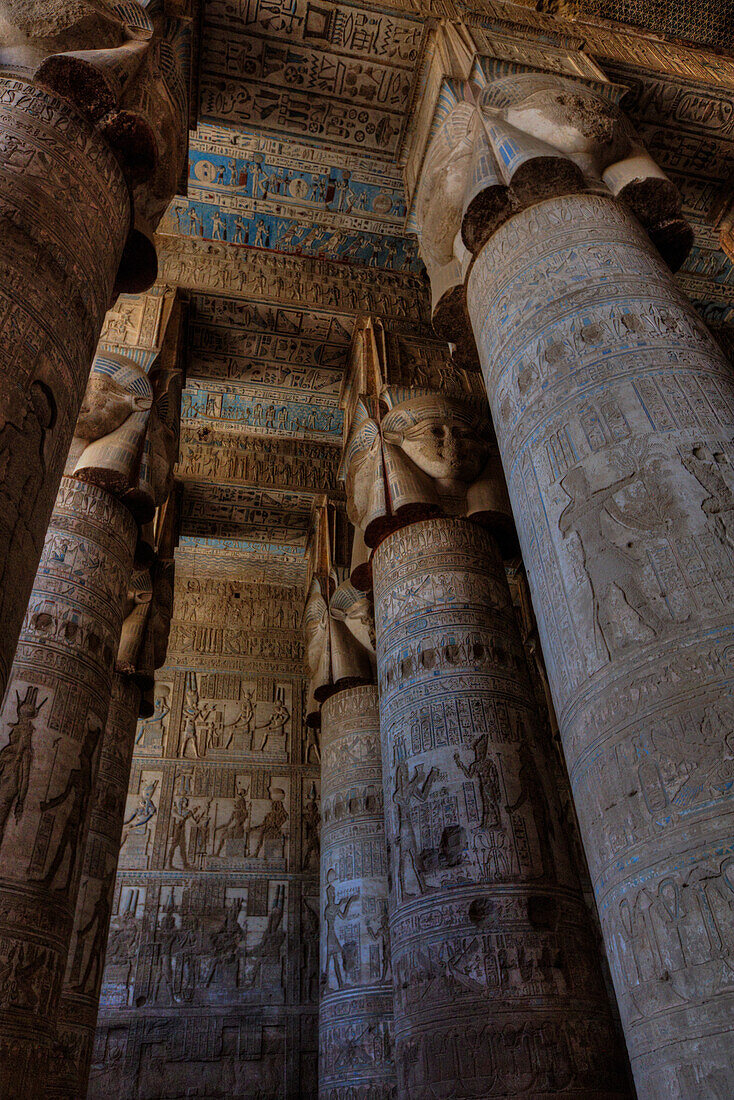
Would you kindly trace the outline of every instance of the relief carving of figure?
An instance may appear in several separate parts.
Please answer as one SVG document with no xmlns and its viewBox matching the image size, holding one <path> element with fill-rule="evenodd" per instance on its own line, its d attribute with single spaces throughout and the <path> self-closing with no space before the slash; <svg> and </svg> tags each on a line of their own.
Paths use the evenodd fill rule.
<svg viewBox="0 0 734 1100">
<path fill-rule="evenodd" d="M 208 708 L 200 702 L 195 673 L 188 673 L 182 713 L 183 723 L 181 746 L 181 757 L 186 758 L 191 758 L 192 754 L 189 749 L 193 750 L 193 758 L 197 759 L 201 757 L 206 746 L 202 742 L 200 735 L 204 732 L 207 721 L 211 712 L 216 709 L 213 705 Z"/>
<path fill-rule="evenodd" d="M 344 983 L 345 950 L 336 930 L 336 923 L 337 919 L 345 920 L 354 897 L 350 895 L 340 903 L 336 903 L 336 890 L 334 884 L 336 877 L 335 871 L 331 868 L 327 874 L 326 896 L 323 913 L 323 918 L 325 929 L 325 942 L 326 948 L 323 977 L 328 989 L 329 983 L 329 970 L 331 965 L 337 990 L 341 989 Z"/>
<path fill-rule="evenodd" d="M 89 919 L 79 930 L 79 939 L 83 940 L 94 930 L 88 953 L 86 965 L 75 990 L 80 993 L 95 990 L 102 976 L 102 961 L 107 943 L 111 909 L 110 893 L 112 886 L 112 876 L 109 876 L 99 884 L 99 891 Z"/>
<path fill-rule="evenodd" d="M 153 713 L 149 718 L 142 720 L 139 724 L 135 740 L 136 746 L 140 746 L 147 738 L 153 743 L 162 745 L 167 721 L 170 711 L 168 700 L 170 690 L 167 685 L 157 684 L 153 707 Z"/>
<path fill-rule="evenodd" d="M 67 813 L 54 855 L 41 881 L 48 887 L 52 886 L 67 853 L 68 859 L 65 881 L 63 885 L 54 889 L 65 894 L 70 890 L 81 849 L 80 838 L 87 819 L 87 811 L 93 788 L 93 766 L 94 756 L 103 731 L 102 727 L 90 721 L 84 740 L 80 749 L 78 766 L 70 771 L 65 787 L 59 794 L 40 803 L 40 810 L 42 814 L 68 803 Z"/>
<path fill-rule="evenodd" d="M 642 522 L 621 508 L 614 499 L 615 494 L 639 479 L 637 472 L 633 472 L 602 488 L 593 491 L 583 468 L 577 467 L 565 474 L 560 483 L 569 500 L 559 519 L 559 529 L 565 538 L 575 532 L 580 544 L 584 568 L 592 591 L 593 615 L 597 646 L 604 649 L 607 655 L 631 643 L 651 639 L 660 632 L 662 624 L 636 577 L 640 562 L 631 554 L 619 547 L 611 536 L 610 522 L 629 529 Z"/>
<path fill-rule="evenodd" d="M 698 482 L 708 495 L 701 504 L 702 511 L 711 521 L 717 537 L 724 546 L 734 549 L 734 492 L 731 485 L 732 469 L 727 455 L 721 451 L 714 451 L 702 444 L 697 444 L 690 452 L 681 451 L 681 460 L 685 468 Z"/>
<path fill-rule="evenodd" d="M 302 971 L 303 983 L 305 991 L 304 996 L 307 1001 L 318 1002 L 318 953 L 319 919 L 318 906 L 315 910 L 309 904 L 307 899 L 303 897 L 302 948 Z"/>
<path fill-rule="evenodd" d="M 320 838 L 321 817 L 318 804 L 315 784 L 312 784 L 308 799 L 302 813 L 304 837 L 302 864 L 304 869 L 308 869 L 311 865 L 312 860 L 318 868 L 321 850 Z"/>
<path fill-rule="evenodd" d="M 193 810 L 189 807 L 189 799 L 185 796 L 181 796 L 177 802 L 173 804 L 171 815 L 171 836 L 167 861 L 169 868 L 174 869 L 174 859 L 177 853 L 181 861 L 182 867 L 185 871 L 190 868 L 189 859 L 189 847 L 187 835 L 187 823 L 190 821 L 196 825 L 203 819 L 203 811 Z"/>
<path fill-rule="evenodd" d="M 258 839 L 254 852 L 250 853 L 258 859 L 265 850 L 266 841 L 277 840 L 281 846 L 281 856 L 284 855 L 286 838 L 283 829 L 288 820 L 289 816 L 284 804 L 286 792 L 280 788 L 272 787 L 270 793 L 271 806 L 260 824 L 248 829 L 248 848 L 250 844 L 250 837 L 254 836 Z"/>
<path fill-rule="evenodd" d="M 148 831 L 148 826 L 157 813 L 157 807 L 153 799 L 158 783 L 157 779 L 146 785 L 141 793 L 138 804 L 129 817 L 124 821 L 121 848 L 123 847 L 131 834 L 135 832 Z"/>
<path fill-rule="evenodd" d="M 380 974 L 378 980 L 385 983 L 390 977 L 392 972 L 391 961 L 391 946 L 388 908 L 384 904 L 376 928 L 368 924 L 367 929 L 371 939 L 380 946 Z"/>
<path fill-rule="evenodd" d="M 283 948 L 286 938 L 286 933 L 282 926 L 285 906 L 285 887 L 282 883 L 276 887 L 276 894 L 271 908 L 268 914 L 266 927 L 259 942 L 248 953 L 253 960 L 251 978 L 252 985 L 261 985 L 263 965 L 269 962 L 277 962 L 281 960 Z"/>
<path fill-rule="evenodd" d="M 397 765 L 393 802 L 396 812 L 395 845 L 397 853 L 396 885 L 399 901 L 416 893 L 406 888 L 406 875 L 412 873 L 420 895 L 425 892 L 425 880 L 422 855 L 417 840 L 412 818 L 412 806 L 415 801 L 425 802 L 437 777 L 436 769 L 432 768 L 427 776 L 423 776 L 423 764 L 417 764 L 412 778 L 409 778 L 408 765 L 404 760 Z"/>
<path fill-rule="evenodd" d="M 38 687 L 28 687 L 22 700 L 16 690 L 16 722 L 11 725 L 7 744 L 0 750 L 0 846 L 2 842 L 9 815 L 13 810 L 16 821 L 20 820 L 24 812 L 30 773 L 33 762 L 33 738 L 35 731 L 34 721 L 39 715 L 47 700 L 45 699 L 38 703 Z"/>
<path fill-rule="evenodd" d="M 505 808 L 510 815 L 515 814 L 526 805 L 530 807 L 535 825 L 542 864 L 542 877 L 555 881 L 556 871 L 553 850 L 555 839 L 555 828 L 548 800 L 532 750 L 525 740 L 521 740 L 518 746 L 519 769 L 517 778 L 519 789 L 514 801 L 508 802 Z"/>
<path fill-rule="evenodd" d="M 290 720 L 290 712 L 282 699 L 277 699 L 270 717 L 266 723 L 260 726 L 256 726 L 256 729 L 264 729 L 263 741 L 260 747 L 260 751 L 265 751 L 270 737 L 285 734 L 285 728 Z"/>
<path fill-rule="evenodd" d="M 478 779 L 482 811 L 480 823 L 480 828 L 486 831 L 502 828 L 499 808 L 502 800 L 499 775 L 496 764 L 489 754 L 489 739 L 487 734 L 481 734 L 472 739 L 471 746 L 474 753 L 474 758 L 467 768 L 458 753 L 454 754 L 455 762 L 467 779 Z"/>
<path fill-rule="evenodd" d="M 236 794 L 231 815 L 228 821 L 216 826 L 214 830 L 215 838 L 217 833 L 222 832 L 216 848 L 215 855 L 220 856 L 228 840 L 241 840 L 244 848 L 244 842 L 249 830 L 251 812 L 245 789 L 239 788 Z"/>
<path fill-rule="evenodd" d="M 26 526 L 45 481 L 47 468 L 46 445 L 47 436 L 56 421 L 56 404 L 50 389 L 43 383 L 36 381 L 31 384 L 28 403 L 23 413 L 15 417 L 7 416 L 0 432 L 0 581 L 8 562 L 10 545 L 19 538 L 27 539 Z M 14 592 L 7 597 L 16 599 Z"/>
</svg>

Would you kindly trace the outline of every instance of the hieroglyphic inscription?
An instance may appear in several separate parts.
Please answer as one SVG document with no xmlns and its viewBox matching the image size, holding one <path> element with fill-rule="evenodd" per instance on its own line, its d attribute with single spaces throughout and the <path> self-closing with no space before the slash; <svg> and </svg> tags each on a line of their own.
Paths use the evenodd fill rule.
<svg viewBox="0 0 734 1100">
<path fill-rule="evenodd" d="M 340 460 L 340 450 L 337 446 L 306 440 L 275 439 L 230 433 L 222 434 L 213 432 L 202 435 L 195 426 L 183 429 L 178 472 L 182 478 L 221 482 L 244 482 L 263 488 L 279 488 L 293 491 L 316 490 L 333 494 L 339 491 L 337 478 Z"/>
<path fill-rule="evenodd" d="M 415 275 L 341 264 L 329 261 L 275 254 L 250 248 L 241 264 L 233 264 L 226 244 L 202 241 L 192 238 L 162 236 L 157 242 L 161 277 L 174 284 L 199 290 L 241 295 L 269 303 L 309 305 L 349 313 L 364 311 L 392 317 L 409 327 L 428 320 L 428 305 L 425 282 Z"/>
<path fill-rule="evenodd" d="M 0 613 L 4 625 L 0 642 L 0 689 L 4 688 L 85 387 L 94 348 L 109 300 L 131 213 L 127 185 L 112 151 L 70 105 L 22 80 L 0 79 L 0 127 L 5 137 L 0 159 L 2 190 L 0 269 L 0 369 L 3 378 L 0 411 Z"/>
<path fill-rule="evenodd" d="M 202 65 L 201 113 L 204 118 L 246 127 L 297 134 L 385 154 L 393 154 L 403 123 L 424 31 L 421 21 L 343 8 L 328 2 L 316 9 L 304 2 L 268 5 L 252 0 L 234 6 L 223 0 L 210 0 L 206 8 Z"/>
<path fill-rule="evenodd" d="M 693 1087 L 713 1091 L 731 1073 L 731 1053 L 723 1034 L 731 993 L 722 975 L 733 952 L 722 914 L 732 895 L 729 838 L 731 823 L 730 737 L 732 548 L 729 531 L 733 504 L 730 443 L 734 414 L 731 368 L 721 350 L 681 295 L 632 216 L 606 198 L 578 197 L 561 204 L 550 200 L 514 218 L 492 237 L 474 266 L 467 292 L 531 587 L 575 797 L 632 1062 L 650 1096 L 684 1095 Z M 675 1065 L 657 1043 L 664 1026 L 677 1038 Z M 569 293 L 569 280 L 583 271 L 582 283 Z"/>
<path fill-rule="evenodd" d="M 99 753 L 110 699 L 112 668 L 122 625 L 122 597 L 130 575 L 137 531 L 132 515 L 106 490 L 64 477 L 59 491 L 11 673 L 11 685 L 0 719 L 0 943 L 0 1081 L 4 1094 L 40 1097 L 50 1065 L 53 1030 L 71 935 L 82 864 L 82 854 L 99 764 Z"/>
<path fill-rule="evenodd" d="M 562 833 L 557 800 L 549 782 L 548 746 L 542 743 L 535 704 L 502 562 L 492 536 L 470 520 L 435 518 L 413 524 L 387 537 L 374 552 L 373 564 L 387 836 L 391 875 L 390 925 L 395 986 L 396 1063 L 401 1094 L 425 1098 L 439 1091 L 458 1097 L 517 1091 L 519 1066 L 522 1093 L 550 1095 L 570 1088 L 624 1095 L 625 1088 L 589 920 Z"/>
<path fill-rule="evenodd" d="M 168 664 L 156 676 L 153 716 L 139 724 L 126 809 L 90 1095 L 104 1097 L 114 1069 L 118 1095 L 152 1100 L 170 1090 L 261 1096 L 265 1100 L 315 1096 L 317 1029 L 303 1022 L 317 1011 L 318 860 L 313 821 L 319 798 L 318 762 L 304 754 L 303 677 L 300 668 L 300 591 L 286 585 L 251 584 L 183 572 L 178 568 Z M 185 636 L 199 643 L 187 651 L 180 643 Z M 234 637 L 243 639 L 235 650 L 229 642 Z"/>
<path fill-rule="evenodd" d="M 388 874 L 385 841 L 378 698 L 376 686 L 367 685 L 339 691 L 324 703 L 321 713 L 322 822 L 321 845 L 321 941 L 319 1033 L 320 1097 L 324 1100 L 340 1100 L 348 1089 L 356 1100 L 365 1100 L 377 1091 L 386 1100 L 395 1096 L 392 1026 L 392 977 L 388 907 Z"/>
</svg>

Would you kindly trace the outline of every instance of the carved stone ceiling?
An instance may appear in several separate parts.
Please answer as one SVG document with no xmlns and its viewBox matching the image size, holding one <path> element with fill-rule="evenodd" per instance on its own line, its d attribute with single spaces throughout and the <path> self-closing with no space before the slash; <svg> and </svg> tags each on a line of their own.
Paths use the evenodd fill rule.
<svg viewBox="0 0 734 1100">
<path fill-rule="evenodd" d="M 553 7 L 571 18 L 568 22 L 499 0 L 385 0 L 379 10 L 318 0 L 202 0 L 198 85 L 198 128 L 191 136 L 186 196 L 175 199 L 158 230 L 161 278 L 188 289 L 190 304 L 188 380 L 183 403 L 181 478 L 184 482 L 183 535 L 179 556 L 186 567 L 259 576 L 272 573 L 302 583 L 310 508 L 319 493 L 341 499 L 336 474 L 342 427 L 339 393 L 357 315 L 379 313 L 388 330 L 413 335 L 426 332 L 429 299 L 415 240 L 405 228 L 406 204 L 399 159 L 405 127 L 423 78 L 429 14 L 469 18 L 490 43 L 509 42 L 514 20 L 529 51 L 582 46 L 613 79 L 631 88 L 625 103 L 652 152 L 680 186 L 696 233 L 695 246 L 678 279 L 712 322 L 734 321 L 734 269 L 719 248 L 715 223 L 729 175 L 734 175 L 734 62 L 690 55 L 660 42 L 648 44 L 592 19 L 601 16 L 684 37 L 677 14 L 687 6 L 599 0 Z M 710 12 L 709 0 L 692 5 L 688 36 L 722 46 L 720 17 L 732 0 Z M 138 314 L 132 301 L 118 320 L 120 342 L 134 343 Z"/>
<path fill-rule="evenodd" d="M 408 332 L 426 321 L 428 293 L 414 238 L 405 231 L 406 199 L 396 156 L 420 73 L 428 26 L 422 16 L 304 0 L 203 0 L 199 57 L 198 129 L 191 135 L 186 196 L 174 200 L 157 232 L 162 278 L 189 289 L 188 379 L 182 407 L 182 453 L 178 474 L 184 485 L 180 562 L 188 570 L 279 577 L 302 583 L 311 510 L 317 494 L 342 497 L 336 477 L 343 419 L 338 400 L 356 317 L 361 312 L 380 312 L 388 325 Z"/>
</svg>

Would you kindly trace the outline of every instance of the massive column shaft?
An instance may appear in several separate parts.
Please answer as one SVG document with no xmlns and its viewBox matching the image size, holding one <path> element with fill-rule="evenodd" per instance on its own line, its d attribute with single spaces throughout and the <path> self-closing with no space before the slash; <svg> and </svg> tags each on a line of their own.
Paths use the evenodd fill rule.
<svg viewBox="0 0 734 1100">
<path fill-rule="evenodd" d="M 45 90 L 23 80 L 0 77 L 0 493 L 0 696 L 4 691 L 24 615 L 105 312 L 109 305 L 131 215 L 130 191 L 110 146 L 72 106 Z"/>
<path fill-rule="evenodd" d="M 138 525 L 126 507 L 104 489 L 64 477 L 45 542 L 0 718 L 3 745 L 0 749 L 0 1093 L 4 1096 L 43 1096 L 57 1008 L 72 927 L 82 860 L 81 856 L 98 767 L 100 746 L 109 704 L 113 663 L 122 627 L 122 597 L 131 573 Z"/>
<path fill-rule="evenodd" d="M 547 749 L 540 742 L 534 699 L 501 558 L 492 535 L 468 519 L 431 518 L 388 536 L 375 550 L 373 561 L 386 819 L 391 878 L 391 930 L 395 992 L 396 1057 L 400 1097 L 577 1096 L 613 1097 L 625 1094 L 616 1045 L 587 912 L 569 862 L 553 790 L 548 783 Z"/>
<path fill-rule="evenodd" d="M 56 1042 L 45 1100 L 65 1100 L 86 1095 L 110 923 L 114 887 L 135 736 L 141 701 L 141 688 L 133 677 L 116 672 L 113 677 L 110 705 L 100 752 L 100 760 L 84 853 L 84 860 L 57 1021 Z"/>
<path fill-rule="evenodd" d="M 468 281 L 468 300 L 530 583 L 584 840 L 638 1090 L 642 1098 L 689 1098 L 727 1094 L 734 1072 L 731 1021 L 734 1015 L 734 877 L 732 792 L 734 788 L 734 706 L 731 702 L 734 576 L 734 480 L 731 439 L 734 422 L 734 379 L 725 359 L 632 215 L 609 197 L 578 195 L 544 201 L 517 214 L 495 231 L 474 262 Z"/>
<path fill-rule="evenodd" d="M 376 686 L 366 685 L 339 691 L 324 702 L 321 713 L 322 821 L 321 846 L 321 964 L 322 986 L 319 1015 L 319 1095 L 322 1100 L 343 1100 L 372 1097 L 388 1100 L 395 1095 L 392 1025 L 393 997 L 388 916 L 388 884 L 383 807 L 379 709 Z"/>
</svg>

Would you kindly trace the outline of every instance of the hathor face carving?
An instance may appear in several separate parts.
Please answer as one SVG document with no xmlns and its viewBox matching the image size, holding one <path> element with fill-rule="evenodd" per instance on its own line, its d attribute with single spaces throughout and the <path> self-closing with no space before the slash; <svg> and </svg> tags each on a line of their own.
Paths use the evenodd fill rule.
<svg viewBox="0 0 734 1100">
<path fill-rule="evenodd" d="M 420 471 L 437 482 L 462 482 L 468 485 L 475 481 L 483 469 L 488 457 L 488 432 L 482 424 L 482 419 L 471 405 L 451 400 L 437 394 L 425 394 L 408 400 L 396 402 L 381 423 L 384 442 L 398 445 Z"/>
<path fill-rule="evenodd" d="M 402 449 L 420 470 L 437 480 L 457 480 L 469 483 L 478 477 L 486 457 L 485 449 L 477 440 L 475 432 L 467 422 L 436 415 L 429 415 L 402 433 Z"/>
</svg>

